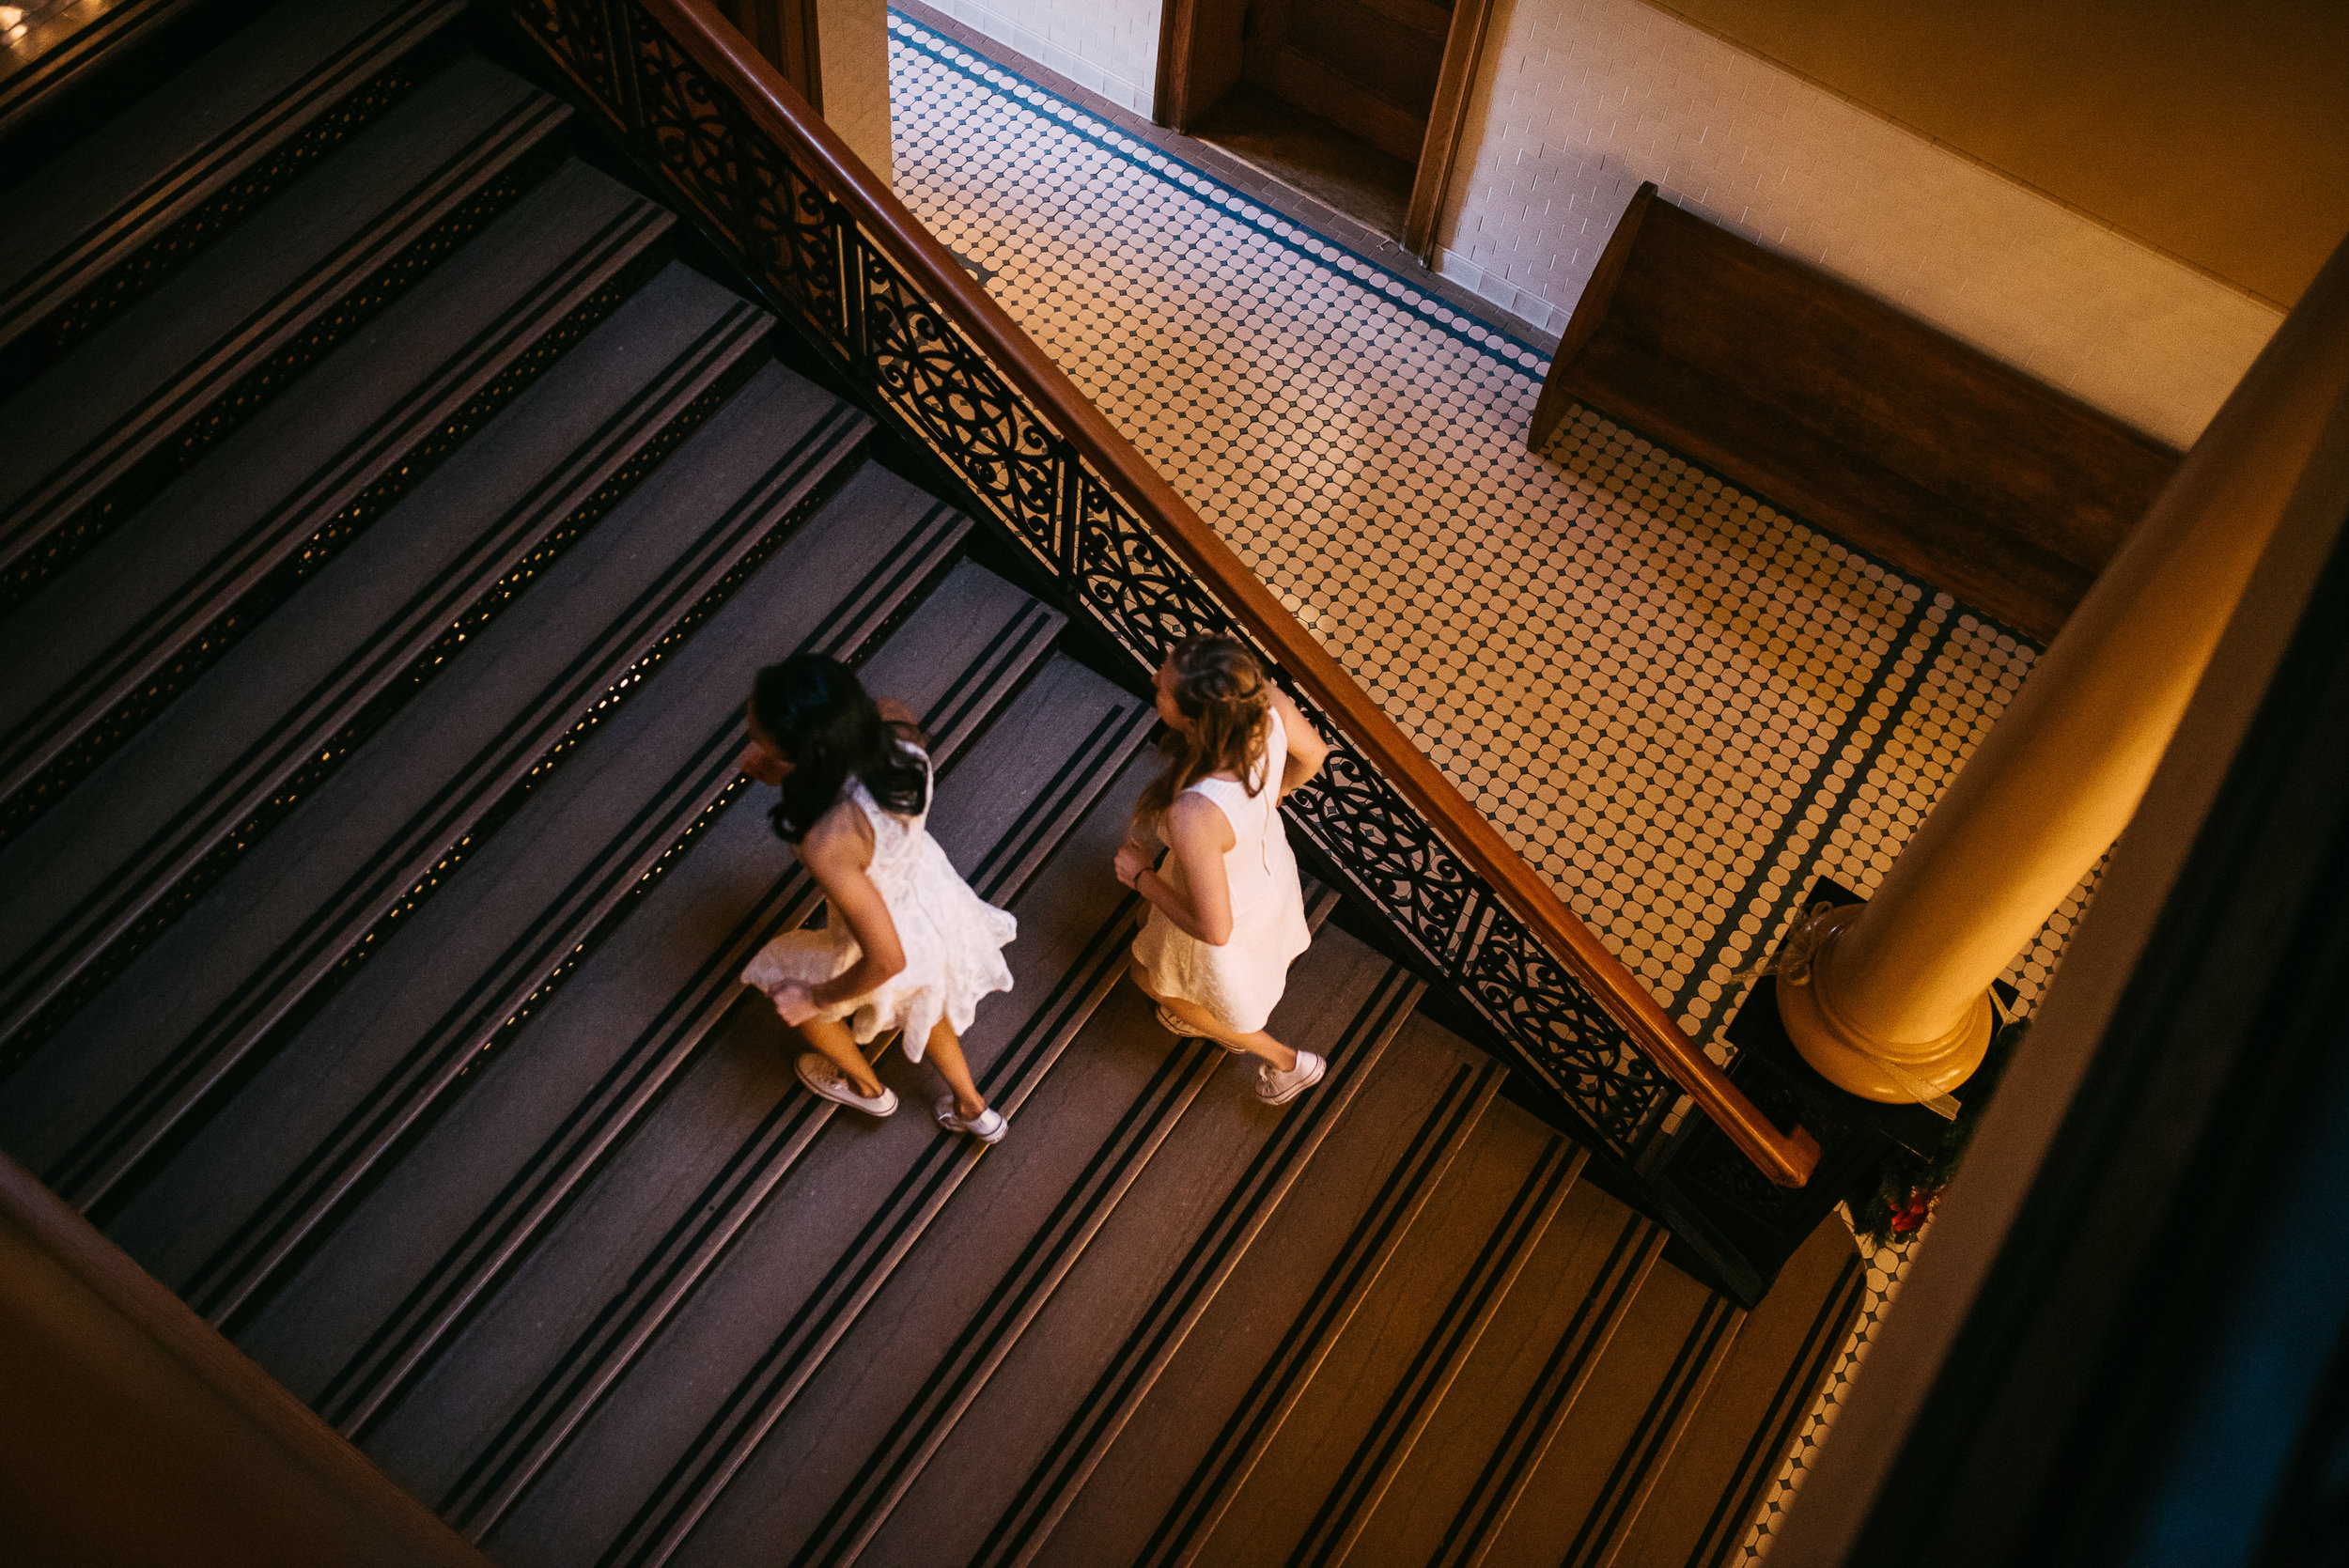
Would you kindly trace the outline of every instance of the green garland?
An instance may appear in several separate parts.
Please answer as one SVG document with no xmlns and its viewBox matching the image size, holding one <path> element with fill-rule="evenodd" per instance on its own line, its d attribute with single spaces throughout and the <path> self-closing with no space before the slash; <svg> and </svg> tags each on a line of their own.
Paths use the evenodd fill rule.
<svg viewBox="0 0 2349 1568">
<path fill-rule="evenodd" d="M 1995 1032 L 1981 1066 L 1968 1081 L 1967 1097 L 1944 1134 L 1937 1151 L 1929 1158 L 1896 1149 L 1882 1164 L 1875 1191 L 1852 1203 L 1855 1232 L 1881 1246 L 1913 1238 L 1956 1171 L 1976 1126 L 2004 1070 L 2028 1028 L 2028 1019 L 2015 1019 Z"/>
</svg>

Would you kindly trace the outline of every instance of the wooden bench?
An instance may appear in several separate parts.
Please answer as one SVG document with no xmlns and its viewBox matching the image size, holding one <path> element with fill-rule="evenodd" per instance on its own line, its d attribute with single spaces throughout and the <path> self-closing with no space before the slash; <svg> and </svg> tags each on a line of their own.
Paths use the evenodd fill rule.
<svg viewBox="0 0 2349 1568">
<path fill-rule="evenodd" d="M 2050 638 L 2176 467 L 2177 451 L 1814 268 L 1767 250 L 1661 200 L 1647 182 L 1627 208 L 1571 318 L 1532 417 L 1528 446 L 1539 451 L 1578 401 L 1714 470 L 1767 500 L 2043 642 Z"/>
</svg>

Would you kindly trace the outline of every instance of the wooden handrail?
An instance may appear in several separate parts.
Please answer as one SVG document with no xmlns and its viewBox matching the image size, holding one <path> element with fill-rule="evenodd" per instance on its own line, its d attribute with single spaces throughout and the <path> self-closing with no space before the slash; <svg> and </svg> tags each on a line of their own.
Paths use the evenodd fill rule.
<svg viewBox="0 0 2349 1568">
<path fill-rule="evenodd" d="M 922 287 L 1010 382 L 1028 396 L 1104 481 L 1212 591 L 1396 789 L 1434 825 L 1449 848 L 1487 881 L 1553 957 L 1593 994 L 1643 1052 L 1775 1183 L 1803 1186 L 1820 1156 L 1816 1141 L 1803 1129 L 1781 1133 L 1682 1032 L 1654 997 L 1329 653 L 1172 487 L 786 81 L 707 0 L 644 0 L 646 8 L 712 78 L 730 84 L 759 131 L 805 155 L 811 172 L 884 253 Z"/>
</svg>

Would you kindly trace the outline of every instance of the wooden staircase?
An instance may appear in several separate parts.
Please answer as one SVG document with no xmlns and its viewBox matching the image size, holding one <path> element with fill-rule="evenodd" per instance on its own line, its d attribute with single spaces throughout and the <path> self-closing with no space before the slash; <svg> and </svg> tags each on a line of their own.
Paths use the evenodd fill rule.
<svg viewBox="0 0 2349 1568">
<path fill-rule="evenodd" d="M 1858 1259 L 1831 1219 L 1748 1315 L 1665 1259 L 1665 1233 L 1584 1179 L 1580 1152 L 1501 1094 L 1506 1071 L 1418 1012 L 1419 982 L 1331 924 L 1297 966 L 1275 1032 L 1331 1059 L 1324 1084 L 1275 1110 L 1214 1045 L 1169 1038 L 1121 974 L 1138 908 L 1106 868 L 1153 760 L 1139 684 L 1104 675 L 956 508 L 906 479 L 861 412 L 779 362 L 768 316 L 676 257 L 674 218 L 577 154 L 562 105 L 468 48 L 448 0 L 325 0 L 276 6 L 17 185 L 0 260 L 0 534 L 8 590 L 0 624 L 0 1145 L 493 1560 L 520 1564 L 1728 1563 L 1858 1304 Z M 733 979 L 761 941 L 817 916 L 817 899 L 734 766 L 751 670 L 798 648 L 832 651 L 923 712 L 944 771 L 933 830 L 976 887 L 1018 914 L 1014 992 L 985 1004 L 966 1049 L 1012 1132 L 993 1150 L 936 1128 L 922 1071 L 881 1059 L 909 1109 L 876 1124 L 801 1093 L 786 1030 Z"/>
</svg>

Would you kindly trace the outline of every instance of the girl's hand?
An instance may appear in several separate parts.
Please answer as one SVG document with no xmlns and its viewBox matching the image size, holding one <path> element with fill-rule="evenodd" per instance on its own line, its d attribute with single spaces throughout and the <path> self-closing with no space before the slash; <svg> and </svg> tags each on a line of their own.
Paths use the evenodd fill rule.
<svg viewBox="0 0 2349 1568">
<path fill-rule="evenodd" d="M 1115 876 L 1121 883 L 1129 887 L 1136 887 L 1141 873 L 1151 868 L 1152 861 L 1143 849 L 1129 842 L 1121 846 L 1114 858 Z"/>
<path fill-rule="evenodd" d="M 796 1026 L 816 1017 L 818 1009 L 808 987 L 796 982 L 786 986 L 773 995 L 772 1000 L 777 1011 L 787 1024 Z"/>
</svg>

